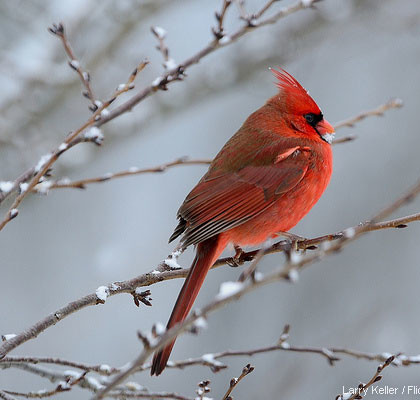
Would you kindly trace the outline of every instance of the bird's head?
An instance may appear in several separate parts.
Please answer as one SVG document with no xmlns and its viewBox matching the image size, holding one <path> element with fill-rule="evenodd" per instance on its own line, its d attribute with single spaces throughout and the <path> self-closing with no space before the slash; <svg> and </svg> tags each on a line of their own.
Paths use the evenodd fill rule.
<svg viewBox="0 0 420 400">
<path fill-rule="evenodd" d="M 322 112 L 318 106 L 308 93 L 299 83 L 295 78 L 283 69 L 278 70 L 270 69 L 278 80 L 277 85 L 280 90 L 278 95 L 274 96 L 270 101 L 282 114 L 282 117 L 292 130 L 298 134 L 302 134 L 310 138 L 317 140 L 322 140 L 330 144 L 334 136 L 334 129 L 330 123 L 324 118 Z"/>
</svg>

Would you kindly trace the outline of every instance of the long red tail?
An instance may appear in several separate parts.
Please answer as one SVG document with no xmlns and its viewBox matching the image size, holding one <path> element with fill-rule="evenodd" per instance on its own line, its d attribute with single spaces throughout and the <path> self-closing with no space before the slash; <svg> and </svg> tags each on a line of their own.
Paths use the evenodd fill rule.
<svg viewBox="0 0 420 400">
<path fill-rule="evenodd" d="M 217 236 L 198 244 L 195 258 L 193 262 L 188 275 L 180 292 L 167 325 L 167 329 L 169 329 L 186 318 L 196 298 L 206 276 L 211 267 L 225 248 L 226 244 Z M 154 355 L 151 371 L 151 375 L 160 375 L 166 366 L 174 344 L 174 340 Z"/>
</svg>

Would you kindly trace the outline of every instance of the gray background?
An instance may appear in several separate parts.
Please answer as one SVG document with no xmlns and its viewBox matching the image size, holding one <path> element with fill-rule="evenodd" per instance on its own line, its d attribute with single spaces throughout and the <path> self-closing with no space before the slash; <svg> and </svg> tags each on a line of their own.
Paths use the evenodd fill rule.
<svg viewBox="0 0 420 400">
<path fill-rule="evenodd" d="M 411 0 L 324 0 L 315 11 L 302 11 L 276 24 L 251 33 L 238 42 L 209 56 L 188 71 L 187 81 L 174 84 L 103 128 L 107 140 L 102 148 L 84 144 L 62 156 L 55 170 L 56 176 L 89 177 L 134 166 L 149 167 L 184 155 L 211 158 L 246 118 L 276 91 L 268 66 L 284 67 L 301 81 L 322 108 L 327 119 L 333 123 L 398 96 L 405 100 L 404 108 L 361 123 L 351 131 L 343 128 L 338 136 L 355 132 L 357 141 L 334 147 L 334 174 L 330 185 L 320 202 L 292 232 L 311 237 L 339 230 L 366 220 L 415 182 L 420 174 L 418 151 L 419 66 L 420 56 L 420 2 Z M 154 48 L 156 43 L 149 29 L 154 24 L 165 27 L 172 58 L 179 62 L 203 47 L 211 38 L 210 27 L 214 25 L 214 12 L 222 1 L 47 1 L 0 1 L 0 110 L 0 179 L 9 181 L 59 143 L 67 132 L 79 126 L 88 115 L 87 101 L 80 96 L 80 82 L 67 65 L 60 43 L 45 30 L 53 22 L 64 21 L 76 54 L 92 75 L 92 86 L 101 99 L 109 95 L 143 57 L 150 57 L 151 65 L 137 78 L 138 89 L 161 73 L 161 56 Z M 0 333 L 17 333 L 59 307 L 94 290 L 101 284 L 130 278 L 154 268 L 172 249 L 166 242 L 176 223 L 175 214 L 184 197 L 205 171 L 204 165 L 175 168 L 163 174 L 144 175 L 92 186 L 86 191 L 64 190 L 29 197 L 21 207 L 19 217 L 0 233 Z M 292 324 L 290 344 L 314 346 L 343 346 L 363 351 L 420 354 L 418 225 L 414 222 L 406 230 L 374 232 L 303 272 L 297 285 L 279 283 L 259 290 L 210 316 L 208 329 L 198 336 L 185 335 L 178 340 L 172 358 L 179 359 L 232 348 L 241 350 L 275 343 L 285 323 Z M 257 368 L 233 392 L 236 399 L 277 398 L 334 398 L 345 387 L 369 379 L 377 364 L 345 358 L 332 369 L 320 356 L 279 352 L 248 358 L 227 359 L 230 368 L 214 374 L 204 367 L 167 371 L 158 379 L 140 373 L 132 379 L 154 390 L 170 390 L 193 396 L 198 381 L 210 378 L 213 398 L 221 398 L 230 380 L 249 361 Z M 120 295 L 108 300 L 106 305 L 88 308 L 70 317 L 13 352 L 20 355 L 56 356 L 91 363 L 124 364 L 141 351 L 136 329 L 148 330 L 155 321 L 166 322 L 182 281 L 176 280 L 152 286 L 153 307 L 135 307 L 130 296 Z M 55 386 L 21 371 L 8 370 L 0 373 L 0 389 L 36 390 Z M 225 267 L 210 273 L 197 301 L 197 307 L 211 301 L 222 281 L 237 279 L 240 270 Z M 383 384 L 395 387 L 420 384 L 418 366 L 386 369 Z M 266 256 L 260 270 L 267 271 L 283 263 L 283 255 Z M 233 6 L 226 23 L 229 32 L 240 24 Z M 398 211 L 400 216 L 420 209 L 420 199 Z M 89 394 L 76 389 L 62 398 L 87 398 Z M 190 250 L 179 261 L 187 267 L 192 257 Z M 248 10 L 255 10 L 262 2 L 248 1 Z M 286 0 L 272 9 L 289 4 Z"/>
</svg>

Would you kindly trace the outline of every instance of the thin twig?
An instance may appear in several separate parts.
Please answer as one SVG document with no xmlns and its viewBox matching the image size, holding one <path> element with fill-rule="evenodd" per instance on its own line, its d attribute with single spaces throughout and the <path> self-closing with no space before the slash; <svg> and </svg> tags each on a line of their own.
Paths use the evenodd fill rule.
<svg viewBox="0 0 420 400">
<path fill-rule="evenodd" d="M 387 367 L 392 364 L 393 360 L 394 360 L 394 356 L 390 356 L 383 364 L 379 365 L 374 375 L 366 384 L 360 383 L 357 388 L 354 392 L 344 393 L 337 396 L 335 400 L 357 400 L 362 399 L 365 394 L 367 393 L 367 389 L 377 382 L 382 379 L 381 372 Z"/>
<path fill-rule="evenodd" d="M 233 399 L 229 396 L 235 388 L 240 382 L 243 378 L 252 372 L 253 372 L 254 368 L 251 364 L 247 364 L 243 369 L 241 375 L 237 378 L 233 378 L 231 379 L 229 387 L 222 399 L 223 400 L 231 400 Z"/>
<path fill-rule="evenodd" d="M 48 186 L 48 190 L 53 189 L 74 188 L 79 189 L 85 189 L 88 184 L 101 183 L 114 179 L 147 173 L 158 173 L 163 172 L 172 167 L 182 165 L 206 165 L 210 164 L 212 160 L 208 159 L 204 159 L 190 160 L 184 156 L 173 161 L 153 167 L 142 169 L 136 167 L 132 167 L 126 170 L 120 171 L 113 173 L 107 173 L 101 176 L 71 181 L 66 178 L 62 178 L 55 180 L 49 180 L 47 186 Z M 348 142 L 355 139 L 355 137 L 351 135 L 336 139 L 333 142 L 334 145 Z M 371 110 L 363 112 L 352 118 L 348 119 L 348 121 L 353 120 L 361 121 L 360 115 L 373 116 L 378 115 Z M 381 109 L 384 112 L 394 107 L 390 106 L 391 102 L 381 105 L 374 109 L 375 110 Z M 335 131 L 347 125 L 339 123 L 334 126 Z M 39 189 L 36 185 L 32 190 L 38 193 Z M 40 190 L 45 194 L 45 184 Z M 2 193 L 0 191 L 0 203 Z M 27 176 L 25 180 L 30 179 Z"/>
<path fill-rule="evenodd" d="M 69 59 L 69 66 L 78 73 L 81 81 L 85 88 L 85 91 L 82 92 L 84 96 L 90 100 L 91 104 L 90 109 L 94 111 L 97 109 L 96 99 L 90 84 L 91 78 L 89 72 L 83 70 L 79 61 L 76 57 L 67 38 L 63 24 L 59 23 L 60 24 L 54 24 L 48 28 L 49 32 L 50 32 L 59 38 L 62 42 L 65 51 Z"/>
<path fill-rule="evenodd" d="M 386 103 L 375 108 L 371 110 L 363 112 L 359 114 L 354 117 L 341 121 L 335 124 L 335 130 L 339 129 L 343 127 L 353 127 L 358 122 L 368 117 L 377 116 L 383 116 L 386 111 L 391 109 L 400 108 L 404 105 L 401 99 L 396 98 L 390 100 Z"/>
<path fill-rule="evenodd" d="M 17 196 L 3 219 L 0 223 L 0 231 L 13 219 L 18 215 L 18 207 L 27 195 L 36 186 L 58 158 L 76 143 L 80 143 L 79 137 L 87 128 L 92 127 L 96 121 L 100 121 L 105 111 L 120 95 L 134 88 L 133 82 L 138 72 L 144 69 L 148 62 L 143 60 L 139 65 L 130 75 L 127 82 L 119 86 L 109 100 L 100 105 L 90 118 L 78 129 L 68 135 L 61 145 L 56 148 L 53 152 L 43 157 L 33 169 L 34 176 L 28 181 L 26 188 Z M 85 138 L 90 139 L 99 145 L 103 141 L 102 133 L 96 131 L 92 132 L 85 132 Z"/>
<path fill-rule="evenodd" d="M 54 325 L 75 312 L 88 306 L 97 305 L 97 299 L 96 293 L 92 293 L 72 302 L 49 315 L 15 337 L 3 343 L 0 347 L 0 359 L 2 358 L 12 350 L 29 340 L 33 339 L 46 329 Z M 296 243 L 297 249 L 303 250 L 308 249 L 315 249 L 317 245 L 334 241 L 338 241 L 344 238 L 357 236 L 367 232 L 385 229 L 404 227 L 408 223 L 420 220 L 420 213 L 419 213 L 387 221 L 375 223 L 367 223 L 348 228 L 336 233 L 322 236 L 316 238 L 303 240 Z M 110 296 L 122 293 L 131 293 L 139 287 L 149 286 L 162 281 L 180 278 L 185 278 L 189 270 L 188 269 L 166 270 L 160 268 L 145 274 L 140 275 L 130 280 L 112 283 L 107 286 L 109 295 Z M 245 262 L 252 261 L 255 257 L 259 250 L 255 250 L 247 252 L 243 252 L 237 260 L 230 257 L 222 258 L 215 262 L 213 268 L 219 267 L 228 263 L 241 265 Z M 290 242 L 283 240 L 272 246 L 265 254 L 270 254 L 280 252 L 290 249 Z M 289 276 L 285 274 L 284 279 L 288 280 Z"/>
<path fill-rule="evenodd" d="M 259 278 L 258 280 L 254 279 L 247 284 L 239 282 L 235 283 L 235 290 L 231 291 L 227 294 L 220 293 L 214 300 L 206 306 L 202 308 L 200 312 L 194 312 L 182 322 L 176 325 L 164 333 L 157 342 L 150 346 L 146 346 L 140 355 L 130 363 L 129 367 L 112 379 L 106 387 L 97 394 L 94 398 L 96 400 L 102 399 L 109 391 L 137 370 L 153 352 L 160 349 L 180 334 L 184 332 L 199 318 L 206 317 L 208 313 L 213 312 L 225 305 L 240 298 L 247 293 L 265 285 L 282 280 L 291 280 L 292 272 L 295 277 L 298 271 L 317 261 L 318 261 L 329 255 L 334 253 L 372 229 L 375 224 L 370 222 L 363 225 L 345 230 L 339 239 L 335 242 L 327 246 L 324 246 L 314 253 L 308 256 L 290 257 L 289 261 L 280 269 Z M 420 212 L 417 217 L 420 219 Z"/>
<path fill-rule="evenodd" d="M 220 12 L 216 12 L 215 15 L 216 19 L 218 23 L 217 28 L 212 28 L 212 31 L 217 41 L 223 38 L 225 34 L 224 27 L 224 21 L 227 10 L 231 4 L 233 0 L 223 0 L 222 8 Z"/>
<path fill-rule="evenodd" d="M 209 165 L 212 160 L 200 159 L 195 159 L 189 160 L 183 157 L 170 162 L 154 167 L 141 169 L 136 167 L 132 167 L 127 170 L 121 171 L 114 173 L 108 173 L 102 176 L 101 176 L 73 181 L 69 181 L 65 179 L 60 179 L 51 183 L 50 189 L 74 188 L 83 189 L 89 184 L 100 183 L 114 179 L 149 173 L 157 173 L 164 172 L 168 169 L 176 166 L 187 165 Z"/>
<path fill-rule="evenodd" d="M 234 42 L 246 34 L 250 31 L 248 24 L 240 28 L 231 36 L 226 39 L 225 37 L 220 40 L 214 40 L 205 47 L 192 56 L 186 59 L 180 65 L 176 65 L 173 69 L 169 69 L 162 75 L 157 78 L 149 85 L 131 98 L 109 113 L 95 112 L 95 117 L 100 116 L 95 122 L 95 127 L 99 127 L 129 111 L 146 98 L 160 90 L 166 90 L 168 84 L 182 79 L 187 68 L 197 63 L 203 58 L 217 50 Z M 57 159 L 58 157 L 55 150 L 51 155 L 51 157 L 45 168 L 38 172 L 35 167 L 29 169 L 19 176 L 13 183 L 12 190 L 5 193 L 0 193 L 0 203 L 9 195 L 20 188 L 20 184 L 29 181 L 28 186 L 30 192 L 39 180 Z M 279 20 L 289 15 L 312 6 L 318 0 L 299 0 L 296 3 L 282 9 L 269 18 L 258 21 L 254 28 L 276 23 Z M 25 192 L 18 195 L 13 204 L 0 224 L 0 230 L 14 218 L 19 214 L 17 208 L 26 196 Z M 77 136 L 85 129 L 93 123 L 90 120 L 68 137 L 69 141 Z M 99 107 L 101 111 L 106 109 L 106 107 Z"/>
<path fill-rule="evenodd" d="M 158 90 L 174 81 L 168 78 L 172 78 L 178 74 L 182 74 L 191 66 L 200 62 L 205 57 L 222 47 L 224 47 L 236 41 L 251 31 L 250 27 L 246 24 L 229 36 L 225 36 L 219 40 L 214 40 L 195 54 L 186 59 L 177 66 L 177 71 L 173 70 L 165 71 L 165 73 L 154 80 L 152 84 L 145 88 L 141 91 L 112 111 L 109 115 L 98 122 L 98 126 L 102 125 L 129 111 L 146 98 L 154 93 Z M 297 2 L 280 10 L 270 17 L 255 22 L 253 29 L 275 23 L 281 19 L 294 13 L 311 7 L 317 0 L 298 0 Z"/>
<path fill-rule="evenodd" d="M 12 357 L 6 357 L 0 360 L 0 368 L 6 368 L 11 367 L 17 364 L 51 364 L 75 368 L 88 372 L 95 372 L 101 375 L 109 376 L 120 371 L 118 370 L 120 369 L 111 367 L 105 364 L 95 365 L 90 365 L 83 363 L 66 360 L 60 358 L 48 357 L 20 357 L 14 356 Z"/>
<path fill-rule="evenodd" d="M 0 390 L 0 399 L 7 400 L 16 400 L 16 398 L 8 394 L 2 390 Z"/>
</svg>

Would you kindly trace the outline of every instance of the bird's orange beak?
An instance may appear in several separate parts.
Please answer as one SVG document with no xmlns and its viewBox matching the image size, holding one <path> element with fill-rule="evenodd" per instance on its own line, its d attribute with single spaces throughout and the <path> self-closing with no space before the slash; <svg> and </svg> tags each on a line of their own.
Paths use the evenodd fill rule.
<svg viewBox="0 0 420 400">
<path fill-rule="evenodd" d="M 316 125 L 316 129 L 325 141 L 331 144 L 334 137 L 335 131 L 333 126 L 325 119 L 323 119 Z"/>
</svg>

